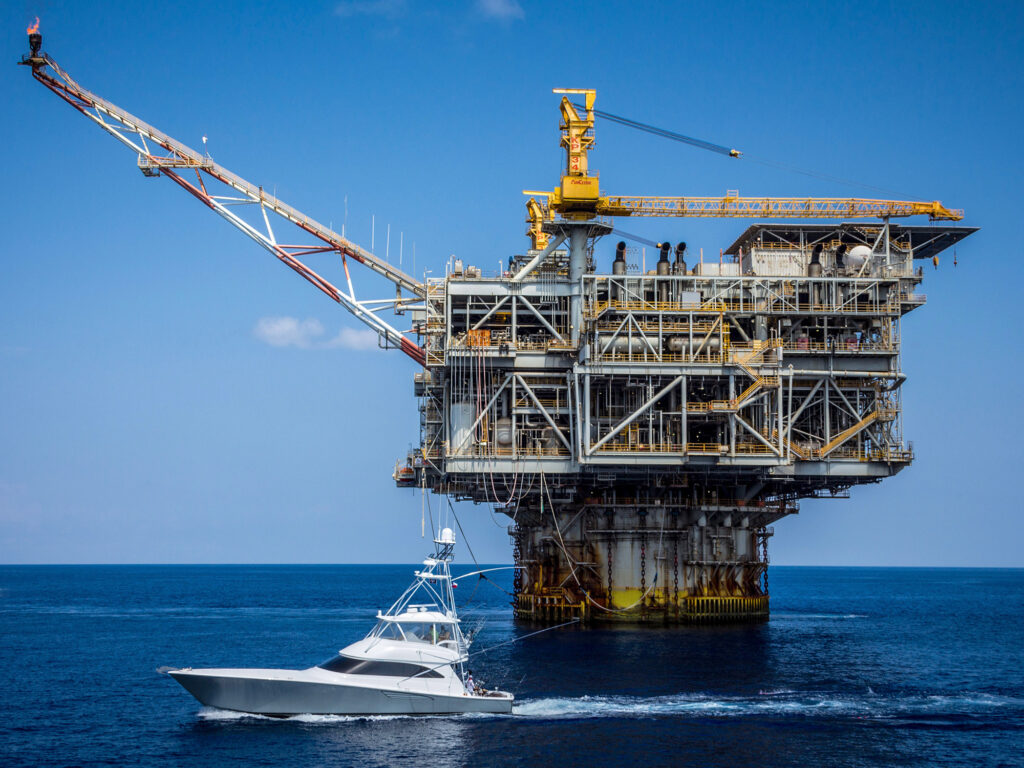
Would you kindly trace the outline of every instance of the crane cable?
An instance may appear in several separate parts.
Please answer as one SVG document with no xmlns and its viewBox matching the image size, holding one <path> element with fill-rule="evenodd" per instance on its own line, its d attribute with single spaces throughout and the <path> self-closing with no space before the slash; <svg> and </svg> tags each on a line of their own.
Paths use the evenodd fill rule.
<svg viewBox="0 0 1024 768">
<path fill-rule="evenodd" d="M 659 136 L 691 145 L 729 157 L 739 158 L 743 153 L 735 149 L 678 133 L 596 109 L 590 110 L 598 117 L 629 127 Z M 585 110 L 585 106 L 574 103 L 575 108 Z"/>
<path fill-rule="evenodd" d="M 652 248 L 660 248 L 661 243 L 653 241 L 643 237 L 622 230 L 618 228 L 613 228 L 612 233 L 626 239 L 634 241 Z"/>
<path fill-rule="evenodd" d="M 658 136 L 683 143 L 737 159 L 742 158 L 761 165 L 847 186 L 866 189 L 897 197 L 908 197 L 902 193 L 893 190 L 803 168 L 790 164 L 750 155 L 738 150 L 672 131 L 593 108 L 593 114 L 603 119 Z M 580 110 L 586 110 L 585 105 L 573 103 L 573 106 Z"/>
</svg>

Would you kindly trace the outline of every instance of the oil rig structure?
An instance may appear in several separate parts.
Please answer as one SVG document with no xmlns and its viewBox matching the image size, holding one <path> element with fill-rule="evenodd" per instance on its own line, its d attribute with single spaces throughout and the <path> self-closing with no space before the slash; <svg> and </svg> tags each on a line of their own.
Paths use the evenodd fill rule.
<svg viewBox="0 0 1024 768">
<path fill-rule="evenodd" d="M 757 621 L 769 617 L 768 546 L 774 522 L 797 511 L 800 498 L 845 497 L 853 485 L 880 481 L 909 465 L 914 455 L 901 430 L 901 317 L 924 304 L 921 264 L 976 230 L 962 225 L 899 225 L 892 220 L 924 215 L 932 222 L 959 222 L 964 215 L 937 202 L 875 200 L 748 198 L 732 191 L 721 197 L 625 197 L 605 194 L 589 164 L 596 116 L 620 119 L 596 110 L 594 90 L 558 90 L 565 169 L 555 190 L 527 194 L 528 249 L 495 274 L 450 258 L 443 276 L 420 281 L 213 161 L 77 84 L 42 48 L 38 29 L 29 28 L 30 53 L 21 59 L 35 79 L 124 145 L 147 177 L 167 177 L 374 330 L 382 346 L 402 351 L 416 363 L 412 385 L 419 404 L 419 445 L 394 466 L 396 484 L 492 506 L 508 516 L 516 568 L 513 604 L 516 617 L 550 623 L 565 620 L 676 623 Z M 650 270 L 623 241 L 604 247 L 617 216 L 748 218 L 755 220 L 730 246 L 708 260 L 679 243 L 653 244 Z M 395 294 L 384 299 L 357 299 L 349 261 L 391 282 Z M 387 309 L 412 321 L 403 331 L 381 316 Z M 321 273 L 332 266 L 344 276 L 336 285 Z M 734 158 L 738 151 L 697 142 Z M 324 262 L 319 272 L 304 263 L 312 257 Z"/>
</svg>

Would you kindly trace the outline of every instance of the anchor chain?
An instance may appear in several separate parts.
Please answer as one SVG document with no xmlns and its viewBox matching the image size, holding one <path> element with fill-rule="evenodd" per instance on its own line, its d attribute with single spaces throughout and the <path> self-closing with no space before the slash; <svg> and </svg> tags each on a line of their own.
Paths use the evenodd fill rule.
<svg viewBox="0 0 1024 768">
<path fill-rule="evenodd" d="M 610 539 L 609 540 L 607 552 L 607 566 L 608 570 L 607 577 L 607 592 L 606 607 L 611 609 L 612 605 L 613 575 L 613 556 L 614 538 Z"/>
<path fill-rule="evenodd" d="M 762 530 L 761 541 L 763 570 L 762 571 L 762 590 L 764 595 L 769 595 L 768 582 L 768 564 L 769 560 L 768 551 L 768 538 L 763 529 Z"/>
<path fill-rule="evenodd" d="M 678 562 L 678 533 L 673 540 L 673 568 L 674 590 L 674 595 L 673 597 L 677 615 L 678 615 L 679 601 L 679 585 Z"/>
<path fill-rule="evenodd" d="M 518 606 L 518 598 L 522 591 L 522 575 L 521 560 L 522 551 L 521 544 L 522 534 L 517 524 L 514 529 L 513 538 L 513 559 L 515 567 L 513 581 L 513 592 L 514 604 Z"/>
<path fill-rule="evenodd" d="M 641 530 L 641 546 L 640 550 L 641 560 L 641 606 L 646 606 L 646 514 L 641 513 L 639 521 L 639 525 Z"/>
</svg>

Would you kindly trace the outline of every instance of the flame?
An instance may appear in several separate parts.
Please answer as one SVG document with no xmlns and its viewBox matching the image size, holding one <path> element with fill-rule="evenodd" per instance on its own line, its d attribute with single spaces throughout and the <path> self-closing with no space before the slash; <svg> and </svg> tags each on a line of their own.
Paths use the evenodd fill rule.
<svg viewBox="0 0 1024 768">
<path fill-rule="evenodd" d="M 38 33 L 39 28 L 40 24 L 40 20 L 38 16 L 35 19 L 34 23 L 29 26 L 26 30 L 28 34 L 33 34 Z"/>
</svg>

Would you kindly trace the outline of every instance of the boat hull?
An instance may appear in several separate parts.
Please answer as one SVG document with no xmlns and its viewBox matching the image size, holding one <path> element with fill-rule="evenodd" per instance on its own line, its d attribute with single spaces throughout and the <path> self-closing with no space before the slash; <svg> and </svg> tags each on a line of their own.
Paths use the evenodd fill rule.
<svg viewBox="0 0 1024 768">
<path fill-rule="evenodd" d="M 301 679 L 302 672 L 296 672 L 293 678 L 247 674 L 234 674 L 229 670 L 173 670 L 167 672 L 202 704 L 221 709 L 277 717 L 305 714 L 356 715 L 410 715 L 484 713 L 506 714 L 511 712 L 513 697 L 507 694 L 485 695 L 452 694 L 447 692 L 410 690 L 394 685 L 377 687 Z"/>
</svg>

